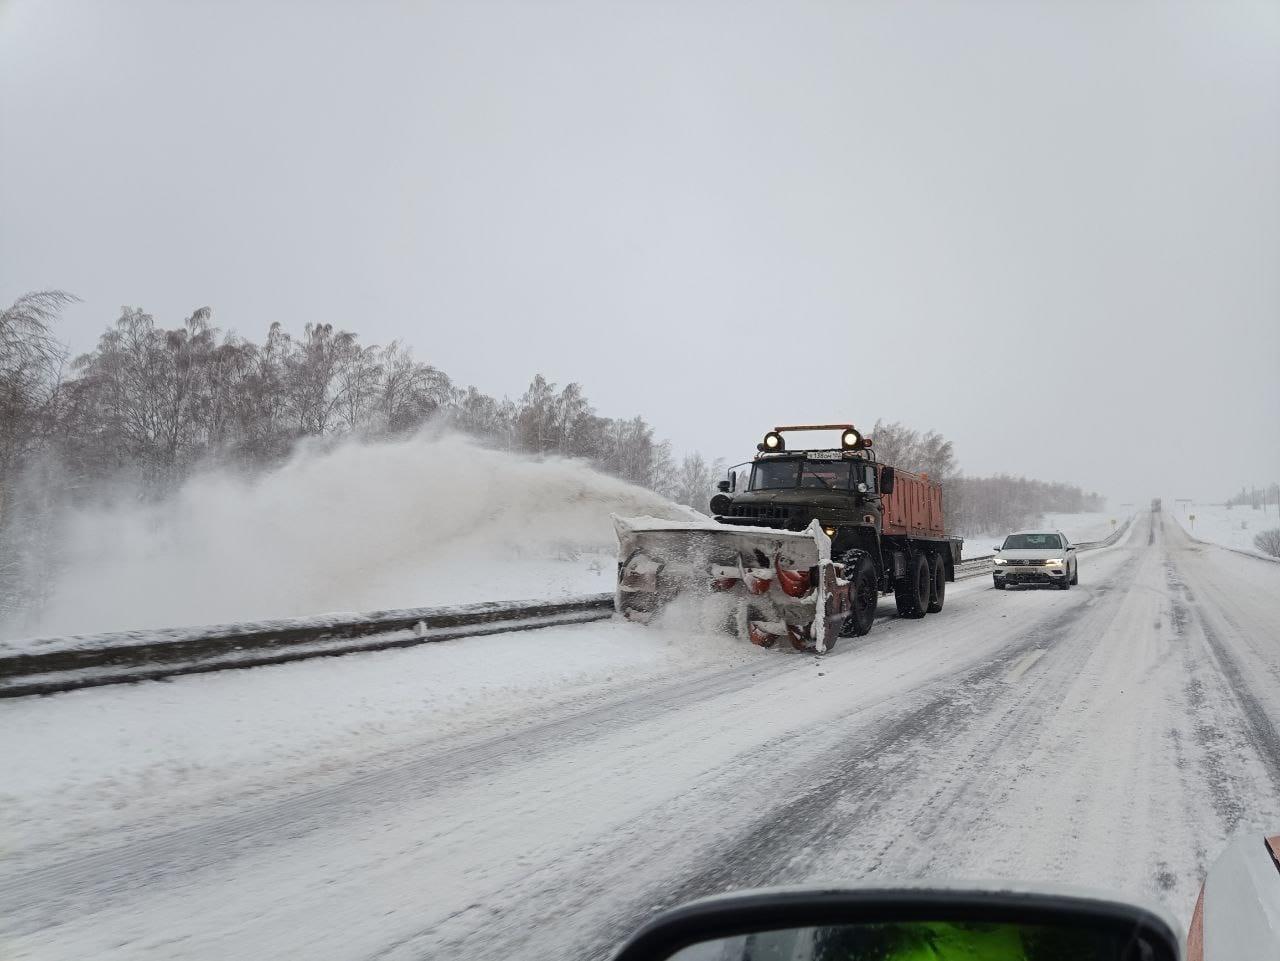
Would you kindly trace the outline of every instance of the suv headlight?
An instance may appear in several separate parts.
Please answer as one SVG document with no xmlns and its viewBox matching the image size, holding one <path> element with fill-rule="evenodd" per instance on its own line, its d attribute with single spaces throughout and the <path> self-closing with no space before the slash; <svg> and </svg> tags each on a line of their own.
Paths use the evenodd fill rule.
<svg viewBox="0 0 1280 961">
<path fill-rule="evenodd" d="M 995 566 L 1003 566 L 1007 564 L 1007 560 L 1000 558 L 994 558 L 993 562 Z"/>
<path fill-rule="evenodd" d="M 1062 561 L 1061 557 L 1056 559 L 1047 559 L 1044 563 L 1047 565 L 1061 565 Z"/>
</svg>

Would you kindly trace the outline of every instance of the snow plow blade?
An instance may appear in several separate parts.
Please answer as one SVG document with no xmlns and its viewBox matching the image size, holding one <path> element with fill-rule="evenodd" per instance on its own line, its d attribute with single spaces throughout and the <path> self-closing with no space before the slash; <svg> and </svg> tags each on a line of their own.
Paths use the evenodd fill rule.
<svg viewBox="0 0 1280 961">
<path fill-rule="evenodd" d="M 765 648 L 785 640 L 797 649 L 821 653 L 831 648 L 849 608 L 849 590 L 830 557 L 831 540 L 815 520 L 804 532 L 726 525 L 713 522 L 671 522 L 649 517 L 625 518 L 613 516 L 620 547 L 615 606 L 619 614 L 639 623 L 649 623 L 678 599 L 705 603 L 715 613 L 722 613 L 731 631 Z"/>
</svg>

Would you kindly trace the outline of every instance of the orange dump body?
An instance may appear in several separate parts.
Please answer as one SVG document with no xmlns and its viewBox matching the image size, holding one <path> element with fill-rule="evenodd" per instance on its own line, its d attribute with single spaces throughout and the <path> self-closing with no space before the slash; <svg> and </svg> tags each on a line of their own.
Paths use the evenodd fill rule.
<svg viewBox="0 0 1280 961">
<path fill-rule="evenodd" d="M 896 469 L 893 494 L 882 496 L 883 518 L 882 533 L 886 535 L 901 535 L 941 537 L 945 534 L 941 486 L 924 475 L 919 475 Z M 882 473 L 886 465 L 880 465 Z"/>
</svg>

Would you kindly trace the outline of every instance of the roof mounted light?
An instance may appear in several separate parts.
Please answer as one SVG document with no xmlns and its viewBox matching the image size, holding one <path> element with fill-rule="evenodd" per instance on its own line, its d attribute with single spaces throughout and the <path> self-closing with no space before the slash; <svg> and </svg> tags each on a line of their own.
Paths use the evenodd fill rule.
<svg viewBox="0 0 1280 961">
<path fill-rule="evenodd" d="M 844 450 L 860 450 L 864 443 L 864 438 L 854 427 L 850 427 L 841 432 L 841 445 Z"/>
<path fill-rule="evenodd" d="M 785 443 L 781 434 L 777 431 L 772 431 L 766 434 L 760 447 L 760 451 L 775 452 L 785 450 Z"/>
</svg>

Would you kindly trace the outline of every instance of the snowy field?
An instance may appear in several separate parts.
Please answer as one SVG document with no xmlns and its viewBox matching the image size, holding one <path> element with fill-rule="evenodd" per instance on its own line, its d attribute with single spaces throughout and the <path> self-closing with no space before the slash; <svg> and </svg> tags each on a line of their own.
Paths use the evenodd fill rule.
<svg viewBox="0 0 1280 961">
<path fill-rule="evenodd" d="M 1068 514 L 1046 514 L 1035 524 L 1030 526 L 1063 531 L 1072 542 L 1085 542 L 1103 540 L 1130 515 L 1130 510 L 1126 509 L 1119 512 L 1092 512 Z M 968 558 L 990 555 L 994 547 L 1001 545 L 1009 530 L 976 535 L 965 535 L 962 556 Z"/>
<path fill-rule="evenodd" d="M 945 611 L 918 621 L 898 619 L 886 600 L 872 633 L 821 658 L 755 648 L 716 637 L 609 622 L 200 677 L 0 702 L 0 792 L 0 943 L 6 956 L 57 959 L 278 957 L 420 959 L 600 958 L 656 908 L 706 893 L 764 884 L 987 877 L 1086 884 L 1159 901 L 1185 922 L 1207 864 L 1235 829 L 1280 824 L 1280 653 L 1271 641 L 1280 618 L 1280 567 L 1190 541 L 1170 519 L 1142 514 L 1119 546 L 1083 555 L 1078 589 L 993 591 L 985 577 L 950 585 Z"/>
<path fill-rule="evenodd" d="M 1165 511 L 1195 538 L 1258 556 L 1266 556 L 1253 545 L 1255 535 L 1265 530 L 1280 528 L 1280 511 L 1274 503 L 1265 510 L 1242 506 L 1228 508 L 1220 504 L 1184 504 L 1165 499 Z"/>
</svg>

